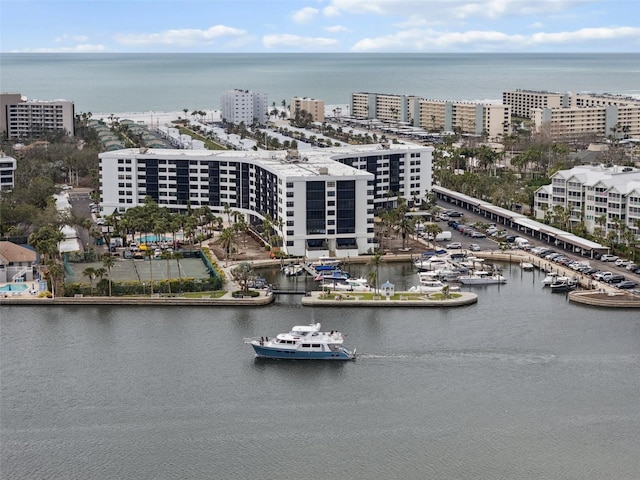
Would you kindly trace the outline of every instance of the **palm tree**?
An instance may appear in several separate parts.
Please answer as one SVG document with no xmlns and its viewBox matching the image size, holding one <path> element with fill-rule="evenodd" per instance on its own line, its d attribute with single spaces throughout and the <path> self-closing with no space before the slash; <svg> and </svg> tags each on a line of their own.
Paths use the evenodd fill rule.
<svg viewBox="0 0 640 480">
<path fill-rule="evenodd" d="M 173 253 L 165 251 L 161 254 L 161 258 L 165 260 L 166 260 L 167 266 L 167 275 L 168 293 L 171 294 L 171 276 L 170 265 L 170 261 L 173 257 Z"/>
<path fill-rule="evenodd" d="M 150 283 L 149 281 L 150 289 L 150 294 L 152 297 L 153 293 L 153 269 L 152 269 L 154 253 L 152 250 L 147 248 L 144 252 L 144 256 L 147 257 L 150 263 L 149 265 L 150 267 Z"/>
<path fill-rule="evenodd" d="M 92 267 L 88 267 L 83 270 L 82 274 L 88 278 L 90 282 L 90 291 L 92 297 L 93 295 L 94 281 L 96 277 L 96 269 Z"/>
<path fill-rule="evenodd" d="M 108 294 L 109 298 L 112 294 L 112 290 L 111 269 L 115 264 L 115 261 L 113 257 L 109 254 L 105 254 L 104 256 L 103 254 L 103 264 L 104 266 L 107 270 L 109 283 L 108 284 Z"/>
<path fill-rule="evenodd" d="M 233 229 L 229 228 L 225 228 L 220 235 L 216 241 L 221 247 L 225 253 L 225 267 L 228 263 L 229 256 L 232 248 L 235 242 L 234 236 L 235 236 Z"/>
<path fill-rule="evenodd" d="M 98 279 L 97 286 L 101 288 L 102 290 L 101 284 L 107 272 L 106 268 L 100 267 L 95 269 L 95 277 Z"/>
<path fill-rule="evenodd" d="M 406 240 L 407 236 L 412 234 L 414 232 L 415 228 L 414 222 L 410 218 L 403 217 L 397 225 L 400 232 L 402 236 L 402 246 L 403 250 L 406 249 Z"/>
<path fill-rule="evenodd" d="M 370 258 L 369 264 L 375 267 L 375 271 L 368 274 L 368 278 L 371 277 L 375 281 L 371 282 L 374 283 L 376 292 L 379 292 L 378 286 L 379 272 L 379 267 L 383 260 L 383 253 L 377 252 Z"/>
</svg>

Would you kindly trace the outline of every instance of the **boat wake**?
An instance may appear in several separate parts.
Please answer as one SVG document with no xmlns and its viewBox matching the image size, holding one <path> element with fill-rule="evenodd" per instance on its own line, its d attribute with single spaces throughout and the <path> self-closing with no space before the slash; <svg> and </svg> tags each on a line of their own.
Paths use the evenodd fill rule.
<svg viewBox="0 0 640 480">
<path fill-rule="evenodd" d="M 550 354 L 526 353 L 510 353 L 486 351 L 453 351 L 449 352 L 431 352 L 412 354 L 368 354 L 364 353 L 358 354 L 358 359 L 394 359 L 398 360 L 413 359 L 447 360 L 456 361 L 462 360 L 477 361 L 494 361 L 507 362 L 519 364 L 547 364 L 557 359 L 556 355 Z"/>
</svg>

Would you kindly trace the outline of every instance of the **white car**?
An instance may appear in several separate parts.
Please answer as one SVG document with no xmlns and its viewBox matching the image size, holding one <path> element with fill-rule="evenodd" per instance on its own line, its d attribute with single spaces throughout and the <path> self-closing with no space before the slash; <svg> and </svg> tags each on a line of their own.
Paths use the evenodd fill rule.
<svg viewBox="0 0 640 480">
<path fill-rule="evenodd" d="M 447 244 L 446 247 L 448 249 L 461 249 L 462 247 L 461 243 L 459 242 L 452 242 L 454 243 Z"/>
<path fill-rule="evenodd" d="M 619 259 L 615 260 L 615 266 L 626 267 L 627 264 L 628 266 L 629 261 L 630 260 L 618 258 Z"/>
<path fill-rule="evenodd" d="M 479 245 L 474 243 L 473 243 L 469 245 L 469 250 L 472 251 L 480 251 L 481 249 Z"/>
<path fill-rule="evenodd" d="M 609 254 L 603 254 L 600 258 L 601 261 L 606 262 L 612 262 L 616 261 L 619 257 L 615 255 Z"/>
</svg>

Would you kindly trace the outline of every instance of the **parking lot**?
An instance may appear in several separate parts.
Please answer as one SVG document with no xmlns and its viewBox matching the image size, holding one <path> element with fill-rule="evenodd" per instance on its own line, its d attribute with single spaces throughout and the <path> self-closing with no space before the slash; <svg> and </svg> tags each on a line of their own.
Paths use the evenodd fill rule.
<svg viewBox="0 0 640 480">
<path fill-rule="evenodd" d="M 474 213 L 444 202 L 438 202 L 444 212 L 453 208 L 463 216 L 450 216 L 438 219 L 438 225 L 444 230 L 451 232 L 451 239 L 447 242 L 439 242 L 444 247 L 449 243 L 459 242 L 463 249 L 471 250 L 470 245 L 475 244 L 479 246 L 481 250 L 491 250 L 502 249 L 501 244 L 505 244 L 514 249 L 520 248 L 525 245 L 518 245 L 518 238 L 526 239 L 529 245 L 524 248 L 530 250 L 536 247 L 548 249 L 544 255 L 538 255 L 547 260 L 571 268 L 571 264 L 576 272 L 591 276 L 601 274 L 599 280 L 630 290 L 638 289 L 640 285 L 640 272 L 633 267 L 634 263 L 624 259 L 620 259 L 614 255 L 607 256 L 603 255 L 601 259 L 584 257 L 572 252 L 527 236 L 501 225 L 496 225 L 497 232 L 489 235 L 484 238 L 473 238 L 473 232 L 482 231 L 487 232 L 486 227 L 492 225 L 486 218 Z M 458 222 L 467 227 L 461 231 L 457 230 L 449 223 Z M 545 257 L 555 254 L 557 255 L 549 258 Z M 482 228 L 473 227 L 482 225 Z M 581 270 L 577 268 L 582 265 Z"/>
</svg>

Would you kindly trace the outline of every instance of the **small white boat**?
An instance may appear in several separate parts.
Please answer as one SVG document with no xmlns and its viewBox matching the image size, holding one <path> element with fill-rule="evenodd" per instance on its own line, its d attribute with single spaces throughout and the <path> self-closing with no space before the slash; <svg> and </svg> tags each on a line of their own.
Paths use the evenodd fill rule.
<svg viewBox="0 0 640 480">
<path fill-rule="evenodd" d="M 530 271 L 534 270 L 534 266 L 532 263 L 528 262 L 521 262 L 520 265 L 521 269 L 525 271 Z"/>
<path fill-rule="evenodd" d="M 362 292 L 368 292 L 372 290 L 372 288 L 369 284 L 367 280 L 363 278 L 359 278 L 355 279 L 350 278 L 345 280 L 337 281 L 325 281 L 322 285 L 322 289 L 329 289 L 339 291 Z"/>
<path fill-rule="evenodd" d="M 498 284 L 502 284 L 506 283 L 506 279 L 501 275 L 496 273 L 492 273 L 488 271 L 475 271 L 467 275 L 463 275 L 459 276 L 459 282 L 465 285 L 481 285 Z"/>
<path fill-rule="evenodd" d="M 573 290 L 577 288 L 578 284 L 577 280 L 569 277 L 563 276 L 558 276 L 554 282 L 550 286 L 551 292 L 567 292 Z"/>
<path fill-rule="evenodd" d="M 304 270 L 303 266 L 299 264 L 290 264 L 292 265 L 287 265 L 283 267 L 282 272 L 287 276 L 297 276 L 301 274 Z"/>
<path fill-rule="evenodd" d="M 334 281 L 337 282 L 344 281 L 350 278 L 350 274 L 348 272 L 344 272 L 340 270 L 335 270 L 331 271 L 327 271 L 318 273 L 313 279 L 317 281 L 330 282 Z"/>
<path fill-rule="evenodd" d="M 558 277 L 558 273 L 553 272 L 549 272 L 541 282 L 544 286 L 548 286 L 555 282 L 556 278 Z"/>
<path fill-rule="evenodd" d="M 423 281 L 419 285 L 410 287 L 409 292 L 416 293 L 435 293 L 440 292 L 446 287 L 451 291 L 455 291 L 459 290 L 459 286 L 449 286 L 449 285 L 437 280 Z"/>
<path fill-rule="evenodd" d="M 344 335 L 338 331 L 322 332 L 320 323 L 302 326 L 295 326 L 287 333 L 278 334 L 275 338 L 264 337 L 258 338 L 245 338 L 244 342 L 250 344 L 254 349 L 256 357 L 278 359 L 325 360 L 356 360 L 356 350 L 351 351 L 343 346 Z"/>
<path fill-rule="evenodd" d="M 418 270 L 423 271 L 428 271 L 440 269 L 445 268 L 450 268 L 454 265 L 451 264 L 451 259 L 447 257 L 432 257 L 428 259 L 421 259 L 414 262 L 414 264 Z"/>
</svg>

